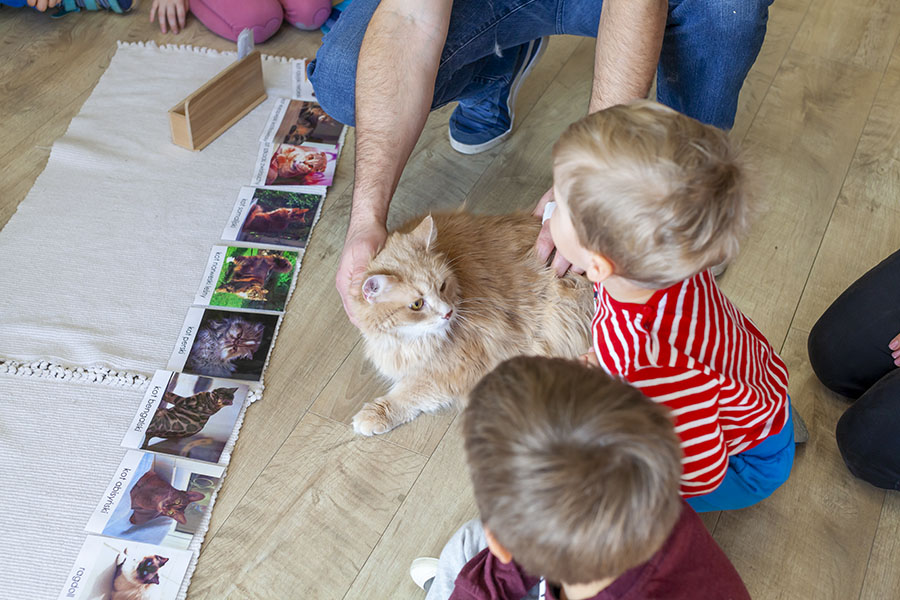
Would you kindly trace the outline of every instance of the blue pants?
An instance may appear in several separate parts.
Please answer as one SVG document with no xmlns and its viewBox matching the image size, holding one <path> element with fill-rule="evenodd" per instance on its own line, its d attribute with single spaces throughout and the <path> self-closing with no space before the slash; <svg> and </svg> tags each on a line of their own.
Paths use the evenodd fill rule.
<svg viewBox="0 0 900 600">
<path fill-rule="evenodd" d="M 788 405 L 788 419 L 781 431 L 777 434 L 769 437 L 755 447 L 730 457 L 726 475 L 722 483 L 709 494 L 685 499 L 696 512 L 706 512 L 741 509 L 755 504 L 768 497 L 788 479 L 793 462 L 795 451 L 793 419 Z"/>
<path fill-rule="evenodd" d="M 769 4 L 774 0 L 669 0 L 669 10 L 657 75 L 657 95 L 660 102 L 701 121 L 726 129 L 733 125 L 739 93 L 746 76 L 757 56 L 765 35 Z M 596 37 L 602 1 L 595 0 L 454 0 L 449 29 L 436 78 L 432 109 L 463 98 L 477 98 L 484 88 L 496 81 L 498 71 L 511 71 L 516 52 L 496 53 L 547 35 L 564 34 Z M 330 115 L 349 126 L 355 124 L 355 82 L 358 53 L 368 24 L 380 0 L 353 0 L 326 36 L 308 71 L 319 101 Z"/>
</svg>

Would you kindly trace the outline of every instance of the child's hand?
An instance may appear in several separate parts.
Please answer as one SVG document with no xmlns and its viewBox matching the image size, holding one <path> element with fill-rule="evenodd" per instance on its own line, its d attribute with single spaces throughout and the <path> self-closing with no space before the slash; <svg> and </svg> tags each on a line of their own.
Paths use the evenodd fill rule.
<svg viewBox="0 0 900 600">
<path fill-rule="evenodd" d="M 45 11 L 49 8 L 55 7 L 60 4 L 62 0 L 27 0 L 27 5 L 34 8 L 39 11 Z"/>
<path fill-rule="evenodd" d="M 177 34 L 185 27 L 186 17 L 189 7 L 189 0 L 153 0 L 150 10 L 150 22 L 153 23 L 158 13 L 160 29 L 162 33 L 167 33 L 170 28 L 173 33 Z"/>
<path fill-rule="evenodd" d="M 897 334 L 891 341 L 889 344 L 889 347 L 892 351 L 892 357 L 896 366 L 900 367 L 900 334 Z"/>
<path fill-rule="evenodd" d="M 589 351 L 578 358 L 579 362 L 583 365 L 587 367 L 600 367 L 599 361 L 594 351 Z"/>
</svg>

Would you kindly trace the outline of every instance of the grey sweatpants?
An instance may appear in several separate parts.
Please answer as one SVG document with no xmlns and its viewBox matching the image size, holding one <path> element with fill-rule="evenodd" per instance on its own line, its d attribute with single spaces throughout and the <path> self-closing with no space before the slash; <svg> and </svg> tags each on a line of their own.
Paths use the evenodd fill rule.
<svg viewBox="0 0 900 600">
<path fill-rule="evenodd" d="M 440 555 L 437 573 L 426 595 L 426 600 L 448 600 L 453 591 L 455 581 L 459 573 L 468 562 L 483 549 L 487 548 L 487 542 L 480 519 L 473 519 L 462 526 L 450 539 L 445 545 Z M 537 600 L 539 596 L 539 586 L 535 586 L 523 600 Z"/>
</svg>

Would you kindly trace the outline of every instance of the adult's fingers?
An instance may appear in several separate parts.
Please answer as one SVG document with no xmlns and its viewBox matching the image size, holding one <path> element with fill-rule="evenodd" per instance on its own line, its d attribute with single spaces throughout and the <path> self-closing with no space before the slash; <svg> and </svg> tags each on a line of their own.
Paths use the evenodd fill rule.
<svg viewBox="0 0 900 600">
<path fill-rule="evenodd" d="M 889 347 L 892 351 L 892 357 L 896 366 L 900 366 L 900 334 L 897 334 L 889 343 Z"/>
<path fill-rule="evenodd" d="M 553 189 L 552 188 L 545 192 L 539 200 L 532 214 L 538 217 L 543 217 L 544 208 L 548 202 L 554 201 Z"/>
<path fill-rule="evenodd" d="M 557 252 L 552 263 L 552 267 L 558 277 L 564 276 L 571 266 L 572 266 L 570 262 L 565 259 L 559 252 Z"/>
<path fill-rule="evenodd" d="M 546 263 L 555 247 L 550 231 L 549 221 L 542 224 L 542 226 L 536 241 L 536 249 L 538 257 L 542 263 Z"/>
</svg>

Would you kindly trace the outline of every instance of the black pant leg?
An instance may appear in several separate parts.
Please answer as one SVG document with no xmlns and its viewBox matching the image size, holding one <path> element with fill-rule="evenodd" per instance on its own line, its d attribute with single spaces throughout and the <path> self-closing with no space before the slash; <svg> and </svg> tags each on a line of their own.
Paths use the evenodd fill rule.
<svg viewBox="0 0 900 600">
<path fill-rule="evenodd" d="M 843 458 L 851 473 L 877 487 L 893 490 L 900 490 L 900 369 L 894 368 L 851 405 L 840 419 L 836 428 L 836 440 Z"/>
<path fill-rule="evenodd" d="M 895 369 L 888 344 L 892 338 L 900 332 L 900 251 L 893 254 L 860 278 L 839 296 L 813 327 L 808 339 L 808 350 L 812 368 L 822 383 L 835 392 L 856 399 L 888 373 Z"/>
</svg>

